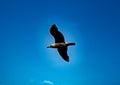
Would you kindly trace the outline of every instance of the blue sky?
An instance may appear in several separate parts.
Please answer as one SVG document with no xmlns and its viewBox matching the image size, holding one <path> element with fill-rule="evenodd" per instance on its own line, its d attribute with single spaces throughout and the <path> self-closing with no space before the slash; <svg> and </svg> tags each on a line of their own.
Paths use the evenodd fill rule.
<svg viewBox="0 0 120 85">
<path fill-rule="evenodd" d="M 120 43 L 120 1 L 118 0 L 58 0 L 16 0 L 1 0 L 0 3 L 0 85 L 120 85 Z M 54 38 L 50 35 L 49 30 L 52 24 L 54 23 L 58 26 L 59 30 L 63 33 L 67 42 L 76 42 L 76 46 L 69 47 L 68 53 L 70 57 L 70 62 L 68 63 L 63 60 L 59 55 L 55 49 L 47 49 L 46 47 L 50 44 L 54 43 Z"/>
</svg>

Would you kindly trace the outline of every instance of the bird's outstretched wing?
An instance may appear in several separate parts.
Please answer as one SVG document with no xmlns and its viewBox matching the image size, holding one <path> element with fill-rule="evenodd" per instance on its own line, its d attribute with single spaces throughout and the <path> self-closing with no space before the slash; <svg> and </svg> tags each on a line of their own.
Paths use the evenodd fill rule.
<svg viewBox="0 0 120 85">
<path fill-rule="evenodd" d="M 67 54 L 67 46 L 63 46 L 65 47 L 60 47 L 57 49 L 62 58 L 66 61 L 69 62 L 69 56 Z"/>
<path fill-rule="evenodd" d="M 65 42 L 64 37 L 62 33 L 58 31 L 58 29 L 55 24 L 53 24 L 50 29 L 51 36 L 52 35 L 55 39 L 55 43 Z"/>
</svg>

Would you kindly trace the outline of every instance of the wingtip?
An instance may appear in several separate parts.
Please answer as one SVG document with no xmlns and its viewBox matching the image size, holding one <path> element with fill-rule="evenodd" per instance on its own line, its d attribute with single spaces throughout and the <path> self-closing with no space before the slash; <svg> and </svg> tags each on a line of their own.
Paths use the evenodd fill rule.
<svg viewBox="0 0 120 85">
<path fill-rule="evenodd" d="M 52 28 L 57 29 L 56 23 L 55 25 L 54 23 L 51 27 L 51 29 L 54 29 Z"/>
<path fill-rule="evenodd" d="M 57 25 L 55 24 L 53 24 L 52 27 Z"/>
<path fill-rule="evenodd" d="M 63 59 L 67 62 L 69 62 L 69 57 L 68 59 Z"/>
<path fill-rule="evenodd" d="M 66 62 L 69 62 L 69 60 L 66 60 Z"/>
</svg>

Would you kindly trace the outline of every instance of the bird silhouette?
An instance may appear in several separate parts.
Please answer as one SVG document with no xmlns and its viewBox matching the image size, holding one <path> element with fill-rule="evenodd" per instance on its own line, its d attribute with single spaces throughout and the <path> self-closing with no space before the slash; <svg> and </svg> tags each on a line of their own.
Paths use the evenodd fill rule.
<svg viewBox="0 0 120 85">
<path fill-rule="evenodd" d="M 73 45 L 75 45 L 75 43 L 68 43 L 66 42 L 65 44 L 65 40 L 63 34 L 60 32 L 55 24 L 53 24 L 50 29 L 50 32 L 53 37 L 54 37 L 55 41 L 55 43 L 48 46 L 46 47 L 49 48 L 57 48 L 58 51 L 60 55 L 65 61 L 69 62 L 69 57 L 67 53 L 67 47 Z"/>
</svg>

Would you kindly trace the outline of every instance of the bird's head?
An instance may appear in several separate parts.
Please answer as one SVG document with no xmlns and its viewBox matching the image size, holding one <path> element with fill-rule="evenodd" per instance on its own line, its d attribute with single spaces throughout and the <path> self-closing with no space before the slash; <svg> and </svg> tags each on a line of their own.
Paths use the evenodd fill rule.
<svg viewBox="0 0 120 85">
<path fill-rule="evenodd" d="M 51 48 L 51 45 L 50 45 L 48 46 L 47 47 L 47 48 Z"/>
<path fill-rule="evenodd" d="M 55 48 L 54 44 L 50 44 L 52 45 L 47 46 L 47 48 Z"/>
</svg>

